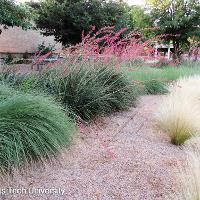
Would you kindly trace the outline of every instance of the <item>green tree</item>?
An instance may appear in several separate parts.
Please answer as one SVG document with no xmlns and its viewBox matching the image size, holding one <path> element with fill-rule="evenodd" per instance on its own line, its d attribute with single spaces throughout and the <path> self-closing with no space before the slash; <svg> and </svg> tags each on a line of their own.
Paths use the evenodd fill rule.
<svg viewBox="0 0 200 200">
<path fill-rule="evenodd" d="M 133 27 L 139 28 L 140 29 L 145 28 L 152 27 L 153 23 L 152 19 L 151 18 L 150 13 L 149 13 L 145 10 L 146 9 L 140 6 L 132 6 L 130 12 L 131 17 L 131 21 L 133 25 Z"/>
<path fill-rule="evenodd" d="M 81 41 L 81 34 L 83 30 L 87 32 L 90 30 L 91 25 L 95 25 L 97 29 L 99 29 L 105 26 L 112 26 L 114 25 L 118 28 L 127 27 L 129 22 L 129 17 L 127 14 L 127 5 L 123 3 L 115 1 L 97 0 L 72 0 L 74 1 L 66 0 L 44 0 L 41 4 L 37 10 L 38 17 L 35 21 L 37 26 L 37 28 L 41 29 L 42 33 L 47 36 L 54 35 L 57 41 L 64 43 L 62 44 L 76 43 Z"/>
<path fill-rule="evenodd" d="M 31 25 L 30 23 L 31 15 L 30 11 L 27 7 L 26 5 L 21 5 L 23 4 L 18 5 L 12 0 L 0 0 L 0 25 L 3 25 L 3 28 L 7 28 L 9 26 L 20 26 L 23 28 L 27 28 Z M 0 32 L 2 31 L 0 28 Z"/>
<path fill-rule="evenodd" d="M 188 38 L 191 37 L 198 37 L 200 34 L 200 4 L 199 0 L 149 0 L 148 2 L 151 4 L 152 8 L 151 13 L 154 19 L 154 23 L 158 26 L 160 27 L 160 28 L 157 34 L 165 34 L 165 37 L 164 37 L 167 42 L 173 41 L 173 43 L 175 51 L 175 58 L 179 57 L 181 53 L 181 49 L 184 45 L 188 44 Z"/>
<path fill-rule="evenodd" d="M 148 37 L 152 37 L 153 35 L 153 33 L 151 29 L 153 26 L 153 21 L 151 15 L 148 10 L 140 6 L 132 6 L 130 12 L 131 24 L 131 28 L 135 30 L 141 31 L 143 33 Z"/>
</svg>

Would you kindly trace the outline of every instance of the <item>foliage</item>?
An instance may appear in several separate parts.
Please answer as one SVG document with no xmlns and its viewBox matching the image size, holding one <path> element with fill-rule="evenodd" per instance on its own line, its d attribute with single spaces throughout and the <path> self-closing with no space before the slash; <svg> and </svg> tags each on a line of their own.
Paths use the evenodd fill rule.
<svg viewBox="0 0 200 200">
<path fill-rule="evenodd" d="M 199 115 L 196 110 L 195 106 L 191 105 L 191 101 L 186 103 L 185 98 L 183 103 L 182 101 L 183 99 L 179 97 L 170 95 L 162 104 L 158 116 L 158 121 L 160 126 L 169 136 L 173 144 L 179 145 L 183 144 L 186 140 L 190 139 L 193 135 L 195 135 L 199 132 L 197 119 L 199 119 Z"/>
<path fill-rule="evenodd" d="M 37 52 L 38 51 L 40 55 L 44 55 L 50 52 L 56 51 L 55 50 L 55 45 L 48 44 L 50 45 L 46 46 L 44 42 L 40 44 L 39 44 L 37 48 Z"/>
<path fill-rule="evenodd" d="M 136 27 L 141 29 L 143 28 L 147 28 L 152 26 L 153 25 L 151 21 L 151 16 L 150 18 L 149 14 L 145 13 L 145 9 L 140 6 L 132 6 L 130 13 L 131 15 L 132 23 L 135 25 L 132 27 Z"/>
<path fill-rule="evenodd" d="M 181 53 L 181 45 L 189 43 L 188 42 L 188 38 L 191 37 L 199 37 L 200 29 L 199 30 L 200 20 L 200 2 L 197 0 L 188 0 L 190 1 L 179 0 L 173 1 L 175 0 L 166 0 L 162 1 L 158 0 L 149 0 L 150 4 L 152 5 L 152 9 L 151 14 L 154 19 L 155 24 L 160 28 L 157 33 L 158 35 L 163 34 L 164 39 L 169 42 L 172 41 L 175 49 L 175 53 L 174 55 L 179 57 Z"/>
<path fill-rule="evenodd" d="M 152 31 L 153 23 L 152 17 L 150 13 L 144 8 L 140 6 L 132 6 L 130 10 L 131 24 L 131 28 L 142 32 L 142 33 L 148 37 L 153 37 L 154 35 Z"/>
<path fill-rule="evenodd" d="M 16 89 L 26 93 L 37 90 L 38 89 L 37 84 L 38 86 L 38 79 L 37 75 L 31 74 L 25 74 L 21 75 L 14 72 L 5 71 L 0 73 L 0 82 L 4 84 L 8 85 L 15 88 Z"/>
<path fill-rule="evenodd" d="M 31 92 L 32 91 L 37 90 L 38 79 L 39 78 L 34 75 L 21 75 L 22 76 L 17 75 L 19 76 L 15 76 L 18 78 L 19 77 L 18 81 L 18 83 L 17 88 L 25 93 Z M 21 78 L 21 82 L 20 80 Z"/>
<path fill-rule="evenodd" d="M 61 109 L 61 107 L 52 102 L 53 101 L 45 97 L 41 96 L 16 93 L 8 88 L 1 86 L 0 89 L 1 100 L 0 103 L 0 128 L 1 132 L 0 137 L 1 150 L 0 153 L 0 167 L 5 170 L 20 166 L 25 162 L 29 162 L 33 159 L 39 159 L 42 157 L 48 157 L 51 155 L 55 155 L 64 147 L 68 145 L 71 139 L 72 134 L 75 129 L 74 125 Z M 12 91 L 12 95 L 10 95 L 11 91 Z"/>
<path fill-rule="evenodd" d="M 110 113 L 112 111 L 123 110 L 128 108 L 135 103 L 136 98 L 136 94 L 134 91 L 134 86 L 126 77 L 123 73 L 117 71 L 110 66 L 106 66 L 99 63 L 93 64 L 89 62 L 85 62 L 81 64 L 77 63 L 71 66 L 64 65 L 64 69 L 67 70 L 64 74 L 61 72 L 62 75 L 54 70 L 53 72 L 49 72 L 41 77 L 40 82 L 41 87 L 49 93 L 55 95 L 58 101 L 63 102 L 61 103 L 70 109 L 75 115 L 85 120 L 89 120 L 99 115 Z"/>
<path fill-rule="evenodd" d="M 34 7 L 36 10 L 38 16 L 35 21 L 38 28 L 41 29 L 44 35 L 54 35 L 57 41 L 62 42 L 64 45 L 72 43 L 76 43 L 81 41 L 81 34 L 83 30 L 87 32 L 90 30 L 90 26 L 95 25 L 97 29 L 99 29 L 105 26 L 111 26 L 115 25 L 119 29 L 128 26 L 129 20 L 129 15 L 127 15 L 127 8 L 126 4 L 117 2 L 119 1 L 81 0 L 72 1 L 64 0 L 57 0 L 53 1 L 49 0 L 44 0 L 39 7 Z"/>
<path fill-rule="evenodd" d="M 13 54 L 7 54 L 7 55 L 4 59 L 4 63 L 8 65 L 12 63 L 14 59 L 15 58 L 11 55 Z"/>
<path fill-rule="evenodd" d="M 13 96 L 14 93 L 15 95 L 16 91 L 14 89 L 10 88 L 6 85 L 2 84 L 0 84 L 0 102 L 2 102 Z"/>
<path fill-rule="evenodd" d="M 30 63 L 30 61 L 26 60 L 27 59 L 17 57 L 9 53 L 10 54 L 5 55 L 7 56 L 3 58 L 3 62 L 5 62 L 2 64 L 8 65 L 17 64 Z"/>
<path fill-rule="evenodd" d="M 156 65 L 157 66 L 160 68 L 164 68 L 170 65 L 170 61 L 169 60 L 165 58 L 161 58 L 161 60 L 160 58 Z"/>
<path fill-rule="evenodd" d="M 9 26 L 20 26 L 23 28 L 27 28 L 31 26 L 30 21 L 31 17 L 31 13 L 27 6 L 25 5 L 19 4 L 21 5 L 16 5 L 14 1 L 12 0 L 1 0 L 0 3 L 0 25 L 3 25 L 4 28 L 6 28 Z M 1 32 L 1 28 L 0 30 Z"/>
<path fill-rule="evenodd" d="M 153 94 L 151 95 L 160 94 L 164 94 L 168 92 L 167 88 L 164 82 L 163 81 L 155 80 L 148 80 L 144 82 L 146 92 L 148 93 L 146 94 Z"/>
</svg>

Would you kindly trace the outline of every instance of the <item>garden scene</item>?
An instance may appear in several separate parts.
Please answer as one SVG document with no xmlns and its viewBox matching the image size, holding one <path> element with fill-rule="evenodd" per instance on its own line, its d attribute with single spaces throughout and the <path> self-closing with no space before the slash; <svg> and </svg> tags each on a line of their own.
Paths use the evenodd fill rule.
<svg viewBox="0 0 200 200">
<path fill-rule="evenodd" d="M 130 0 L 73 0 L 54 0 L 28 1 L 0 0 L 0 200 L 27 200 L 31 199 L 44 200 L 200 200 L 200 4 L 199 0 L 148 0 L 144 1 Z"/>
</svg>

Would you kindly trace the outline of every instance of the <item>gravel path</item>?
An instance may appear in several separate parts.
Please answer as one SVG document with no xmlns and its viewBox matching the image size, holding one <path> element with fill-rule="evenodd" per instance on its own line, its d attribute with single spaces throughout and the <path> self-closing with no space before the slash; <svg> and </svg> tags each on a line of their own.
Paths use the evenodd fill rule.
<svg viewBox="0 0 200 200">
<path fill-rule="evenodd" d="M 6 189 L 6 195 L 1 195 L 1 199 L 14 199 L 23 200 L 34 199 L 38 200 L 42 199 L 55 200 L 115 200 L 160 200 L 169 199 L 167 195 L 177 191 L 178 185 L 175 174 L 175 170 L 177 167 L 177 161 L 184 158 L 183 152 L 177 147 L 170 144 L 169 139 L 166 135 L 157 129 L 153 120 L 153 116 L 156 108 L 161 98 L 160 96 L 143 96 L 137 108 L 132 108 L 129 112 L 116 113 L 111 116 L 103 118 L 88 126 L 81 126 L 80 133 L 75 140 L 74 143 L 67 152 L 63 153 L 63 156 L 59 159 L 62 164 L 54 164 L 43 169 L 39 167 L 31 171 L 27 174 L 20 175 L 16 173 L 13 180 L 10 183 L 10 192 L 17 188 L 25 189 L 17 192 L 22 194 L 16 194 L 11 198 Z M 48 189 L 52 188 L 65 190 L 64 195 L 58 194 L 49 194 L 36 194 L 35 188 Z M 2 183 L 1 188 L 8 187 Z M 35 195 L 29 195 L 32 191 Z M 51 192 L 46 189 L 46 193 Z"/>
</svg>

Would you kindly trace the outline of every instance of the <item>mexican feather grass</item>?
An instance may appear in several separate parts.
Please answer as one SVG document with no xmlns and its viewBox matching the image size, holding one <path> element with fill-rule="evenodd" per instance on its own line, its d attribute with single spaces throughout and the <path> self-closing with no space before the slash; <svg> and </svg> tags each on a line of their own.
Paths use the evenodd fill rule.
<svg viewBox="0 0 200 200">
<path fill-rule="evenodd" d="M 176 179 L 178 184 L 177 187 L 176 191 L 171 194 L 169 194 L 167 199 L 172 200 L 200 200 L 200 150 L 199 152 L 200 148 L 199 149 L 200 143 L 200 138 L 198 137 L 193 137 L 193 138 L 187 141 L 182 147 L 182 151 L 185 153 L 184 160 L 183 160 L 177 164 Z"/>
<path fill-rule="evenodd" d="M 200 76 L 195 76 L 193 77 L 185 78 L 178 80 L 176 84 L 169 88 L 170 94 L 167 95 L 162 102 L 159 108 L 157 119 L 161 128 L 169 135 L 173 144 L 179 145 L 184 143 L 185 141 L 194 136 L 200 135 L 200 125 L 199 121 L 200 117 Z"/>
</svg>

